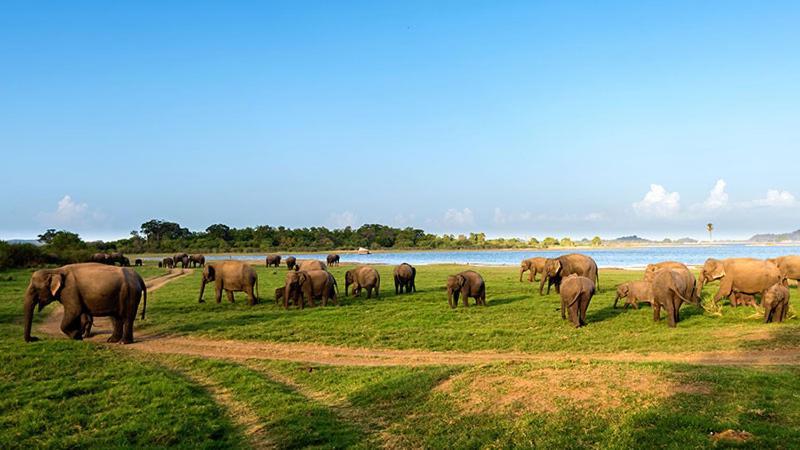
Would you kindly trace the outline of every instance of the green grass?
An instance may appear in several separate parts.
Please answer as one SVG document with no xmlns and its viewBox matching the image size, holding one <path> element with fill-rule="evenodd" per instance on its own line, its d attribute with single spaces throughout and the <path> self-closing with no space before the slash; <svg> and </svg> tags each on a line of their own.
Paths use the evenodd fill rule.
<svg viewBox="0 0 800 450">
<path fill-rule="evenodd" d="M 382 281 L 381 298 L 367 300 L 364 293 L 358 298 L 340 296 L 341 306 L 286 310 L 273 304 L 274 288 L 282 286 L 286 269 L 258 268 L 260 293 L 263 303 L 255 307 L 248 306 L 243 295 L 238 293 L 236 304 L 225 301 L 218 305 L 213 302 L 213 292 L 206 292 L 206 304 L 197 304 L 200 281 L 200 272 L 173 282 L 153 294 L 145 330 L 233 339 L 287 342 L 314 342 L 335 345 L 394 348 L 417 348 L 437 350 L 495 350 L 537 352 L 547 351 L 582 352 L 656 351 L 675 352 L 797 345 L 800 334 L 800 320 L 790 320 L 782 324 L 763 324 L 752 308 L 723 308 L 721 316 L 711 314 L 693 305 L 683 305 L 678 329 L 668 329 L 663 311 L 661 323 L 653 323 L 651 309 L 645 304 L 638 310 L 613 308 L 616 284 L 641 277 L 641 271 L 601 271 L 600 291 L 591 302 L 587 316 L 588 326 L 578 330 L 560 318 L 560 299 L 553 289 L 550 295 L 540 297 L 533 284 L 519 282 L 517 268 L 476 267 L 486 280 L 488 307 L 448 308 L 444 286 L 447 275 L 464 269 L 456 266 L 425 266 L 418 268 L 417 294 L 395 296 L 392 281 L 392 267 L 378 266 Z M 772 334 L 775 338 L 755 341 L 738 339 L 736 335 L 748 333 Z M 344 273 L 348 265 L 331 269 L 344 292 Z M 708 298 L 717 290 L 717 283 L 706 286 L 705 294 Z"/>
<path fill-rule="evenodd" d="M 245 447 L 263 444 L 280 448 L 374 448 L 381 445 L 410 448 L 651 448 L 699 448 L 737 446 L 749 448 L 787 448 L 800 441 L 800 367 L 735 368 L 663 364 L 549 362 L 436 367 L 337 367 L 267 361 L 232 362 L 176 356 L 143 354 L 51 337 L 29 345 L 22 341 L 22 296 L 31 271 L 0 272 L 0 448 Z M 538 297 L 529 283 L 518 283 L 516 268 L 478 268 L 487 281 L 488 308 L 448 309 L 443 284 L 447 274 L 464 269 L 456 266 L 419 267 L 418 294 L 394 296 L 390 268 L 381 266 L 383 296 L 379 299 L 344 299 L 342 306 L 285 311 L 271 303 L 272 290 L 281 283 L 286 270 L 259 268 L 262 304 L 251 308 L 240 294 L 235 304 L 197 303 L 199 272 L 171 283 L 151 294 L 143 330 L 237 339 L 440 350 L 503 350 L 585 352 L 713 350 L 797 345 L 798 321 L 766 325 L 751 317 L 753 309 L 724 307 L 720 317 L 686 305 L 677 330 L 652 321 L 649 306 L 636 311 L 612 310 L 615 283 L 640 277 L 638 272 L 601 271 L 601 291 L 590 306 L 588 327 L 577 330 L 560 319 L 557 296 Z M 741 443 L 711 440 L 710 434 L 730 429 L 748 431 L 753 438 Z M 138 269 L 148 278 L 165 272 L 154 267 Z M 527 394 L 504 405 L 503 395 Z M 332 269 L 341 284 L 346 266 Z M 549 409 L 533 407 L 543 399 L 551 399 Z M 704 295 L 712 295 L 717 285 L 710 285 Z M 740 338 L 750 332 L 759 338 Z"/>
</svg>

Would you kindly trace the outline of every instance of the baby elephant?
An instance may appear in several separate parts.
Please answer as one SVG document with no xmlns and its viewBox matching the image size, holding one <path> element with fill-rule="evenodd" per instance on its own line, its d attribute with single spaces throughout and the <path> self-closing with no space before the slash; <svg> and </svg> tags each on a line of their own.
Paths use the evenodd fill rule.
<svg viewBox="0 0 800 450">
<path fill-rule="evenodd" d="M 587 277 L 571 274 L 562 280 L 560 289 L 561 303 L 561 313 L 562 319 L 566 319 L 565 310 L 569 308 L 570 319 L 576 328 L 586 325 L 586 313 L 589 304 L 595 292 L 595 283 Z"/>
<path fill-rule="evenodd" d="M 470 296 L 476 300 L 476 305 L 486 306 L 486 302 L 485 283 L 481 275 L 474 271 L 468 270 L 455 275 L 448 276 L 447 283 L 448 302 L 451 308 L 456 308 L 458 304 L 459 296 L 463 296 L 463 305 L 466 307 L 470 306 L 468 300 Z"/>
<path fill-rule="evenodd" d="M 617 286 L 617 293 L 613 307 L 616 308 L 618 300 L 623 298 L 627 299 L 624 306 L 625 310 L 630 304 L 634 309 L 638 309 L 638 302 L 642 301 L 652 304 L 653 300 L 652 284 L 648 281 L 633 281 L 624 283 Z"/>
<path fill-rule="evenodd" d="M 751 306 L 755 307 L 757 304 L 756 299 L 754 295 L 740 292 L 733 292 L 730 300 L 731 306 L 736 307 L 741 306 Z"/>
<path fill-rule="evenodd" d="M 781 283 L 777 283 L 770 287 L 764 295 L 762 301 L 765 312 L 765 323 L 776 322 L 782 322 L 786 317 L 789 306 L 789 299 L 790 295 L 788 287 Z"/>
</svg>

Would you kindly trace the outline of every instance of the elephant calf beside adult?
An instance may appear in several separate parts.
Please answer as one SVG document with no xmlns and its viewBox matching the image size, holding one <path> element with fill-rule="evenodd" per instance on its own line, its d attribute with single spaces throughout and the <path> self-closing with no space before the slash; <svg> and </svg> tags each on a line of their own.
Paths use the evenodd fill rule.
<svg viewBox="0 0 800 450">
<path fill-rule="evenodd" d="M 536 279 L 536 275 L 541 273 L 542 274 L 544 273 L 545 263 L 547 260 L 547 258 L 541 257 L 535 257 L 523 260 L 520 265 L 520 273 L 519 280 L 521 283 L 523 274 L 527 271 L 529 271 L 529 276 L 528 278 L 529 282 L 540 281 Z"/>
<path fill-rule="evenodd" d="M 416 273 L 416 269 L 408 263 L 403 263 L 395 267 L 393 275 L 394 276 L 395 292 L 396 294 L 400 294 L 404 292 L 408 293 L 412 292 L 416 292 L 415 279 Z"/>
<path fill-rule="evenodd" d="M 319 298 L 322 302 L 322 306 L 327 306 L 328 299 L 332 300 L 334 304 L 338 304 L 336 291 L 337 285 L 334 277 L 327 270 L 302 270 L 300 271 L 291 271 L 286 274 L 283 298 L 284 303 L 284 307 L 288 309 L 289 301 L 293 300 L 295 304 L 299 304 L 302 310 L 307 300 L 313 308 L 315 298 Z"/>
<path fill-rule="evenodd" d="M 362 289 L 366 289 L 367 293 L 367 298 L 370 299 L 374 291 L 375 296 L 378 297 L 380 288 L 380 276 L 376 269 L 368 266 L 360 266 L 350 270 L 345 273 L 345 295 L 348 296 L 348 289 L 350 285 L 353 285 L 353 296 L 359 296 Z"/>
<path fill-rule="evenodd" d="M 765 312 L 764 319 L 765 323 L 776 322 L 782 322 L 786 317 L 789 307 L 789 299 L 790 295 L 788 287 L 785 283 L 780 283 L 774 285 L 767 290 L 763 297 L 762 302 Z"/>
<path fill-rule="evenodd" d="M 705 283 L 720 280 L 720 287 L 713 299 L 715 307 L 720 299 L 729 297 L 735 292 L 753 295 L 759 294 L 763 295 L 770 287 L 781 282 L 784 278 L 781 271 L 775 263 L 769 261 L 750 258 L 732 258 L 719 260 L 710 257 L 705 263 L 702 269 L 697 292 L 701 292 Z"/>
<path fill-rule="evenodd" d="M 211 282 L 215 282 L 215 299 L 217 303 L 221 303 L 222 292 L 224 289 L 230 302 L 234 302 L 234 292 L 243 292 L 247 295 L 249 304 L 252 306 L 256 304 L 258 300 L 258 278 L 255 270 L 250 265 L 239 261 L 230 260 L 226 261 L 209 263 L 204 267 L 199 298 L 199 303 L 204 303 L 203 295 L 206 284 Z"/>
<path fill-rule="evenodd" d="M 540 284 L 539 292 L 542 296 L 545 283 L 547 283 L 547 293 L 549 296 L 550 288 L 554 284 L 557 292 L 560 292 L 560 287 L 562 279 L 572 274 L 585 277 L 591 280 L 595 283 L 595 289 L 599 290 L 599 276 L 597 264 L 591 257 L 580 254 L 569 254 L 545 260 L 543 275 Z"/>
<path fill-rule="evenodd" d="M 616 308 L 619 299 L 627 299 L 623 308 L 627 308 L 630 304 L 634 309 L 638 309 L 638 302 L 646 302 L 652 304 L 653 300 L 652 283 L 649 281 L 640 280 L 638 281 L 625 282 L 617 286 L 617 293 L 614 302 L 613 307 Z"/>
<path fill-rule="evenodd" d="M 476 305 L 482 306 L 486 306 L 486 296 L 485 283 L 481 275 L 476 272 L 471 270 L 467 270 L 454 275 L 448 276 L 446 286 L 448 297 L 448 303 L 451 308 L 457 308 L 459 297 L 463 297 L 463 306 L 468 307 L 469 303 L 468 299 L 471 297 L 476 300 Z"/>
<path fill-rule="evenodd" d="M 49 302 L 58 301 L 63 305 L 64 313 L 61 325 L 61 331 L 73 339 L 80 340 L 90 326 L 92 317 L 110 317 L 113 324 L 113 332 L 108 342 L 121 342 L 127 344 L 133 342 L 133 326 L 140 300 L 144 299 L 141 318 L 145 318 L 147 291 L 144 281 L 133 269 L 116 267 L 95 263 L 81 263 L 68 265 L 54 269 L 44 269 L 34 272 L 25 293 L 24 308 L 25 313 L 24 326 L 24 338 L 27 343 L 37 339 L 30 335 L 34 309 L 37 305 L 40 312 Z"/>
</svg>

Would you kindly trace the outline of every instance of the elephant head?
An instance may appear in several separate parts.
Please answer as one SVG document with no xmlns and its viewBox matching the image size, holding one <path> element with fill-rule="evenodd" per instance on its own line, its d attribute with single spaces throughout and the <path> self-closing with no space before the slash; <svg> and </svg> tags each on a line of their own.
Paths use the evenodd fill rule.
<svg viewBox="0 0 800 450">
<path fill-rule="evenodd" d="M 544 277 L 551 278 L 556 276 L 560 273 L 562 266 L 560 259 L 549 259 L 545 262 L 544 271 Z"/>
<path fill-rule="evenodd" d="M 201 289 L 199 298 L 199 302 L 202 303 L 204 302 L 203 297 L 205 287 L 207 283 L 215 281 L 216 273 L 215 275 L 216 269 L 211 265 L 206 265 L 203 271 L 201 285 Z"/>
<path fill-rule="evenodd" d="M 345 274 L 345 295 L 346 297 L 348 295 L 348 291 L 349 285 L 355 283 L 355 275 L 354 270 L 348 270 Z"/>
<path fill-rule="evenodd" d="M 619 299 L 627 297 L 629 293 L 630 287 L 629 283 L 623 283 L 618 286 L 617 285 L 616 294 L 616 298 L 615 298 L 613 307 L 616 308 Z"/>
<path fill-rule="evenodd" d="M 25 313 L 24 337 L 26 342 L 37 340 L 30 335 L 33 315 L 36 305 L 40 312 L 45 306 L 54 301 L 60 301 L 60 294 L 63 289 L 66 277 L 64 273 L 54 270 L 43 269 L 37 271 L 33 274 L 29 285 L 26 290 L 24 300 L 24 315 Z"/>
<path fill-rule="evenodd" d="M 283 299 L 284 301 L 284 307 L 288 309 L 288 300 L 300 298 L 300 304 L 301 308 L 304 307 L 304 303 L 302 299 L 302 293 L 304 289 L 310 289 L 310 285 L 308 282 L 308 276 L 306 272 L 300 271 L 290 271 L 286 274 Z"/>
<path fill-rule="evenodd" d="M 448 302 L 451 307 L 454 308 L 457 306 L 461 290 L 466 282 L 466 277 L 460 274 L 448 276 L 447 283 Z"/>
<path fill-rule="evenodd" d="M 705 283 L 720 279 L 725 276 L 725 270 L 723 262 L 713 258 L 708 258 L 705 263 L 700 274 L 697 290 L 698 294 L 701 292 Z"/>
</svg>

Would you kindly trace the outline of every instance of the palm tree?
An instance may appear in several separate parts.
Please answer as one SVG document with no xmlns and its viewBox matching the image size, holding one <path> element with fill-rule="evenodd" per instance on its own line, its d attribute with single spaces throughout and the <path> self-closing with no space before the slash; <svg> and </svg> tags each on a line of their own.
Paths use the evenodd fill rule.
<svg viewBox="0 0 800 450">
<path fill-rule="evenodd" d="M 714 227 L 712 223 L 708 223 L 706 227 L 707 230 L 709 234 L 709 240 L 712 241 L 713 239 L 713 233 Z"/>
</svg>

